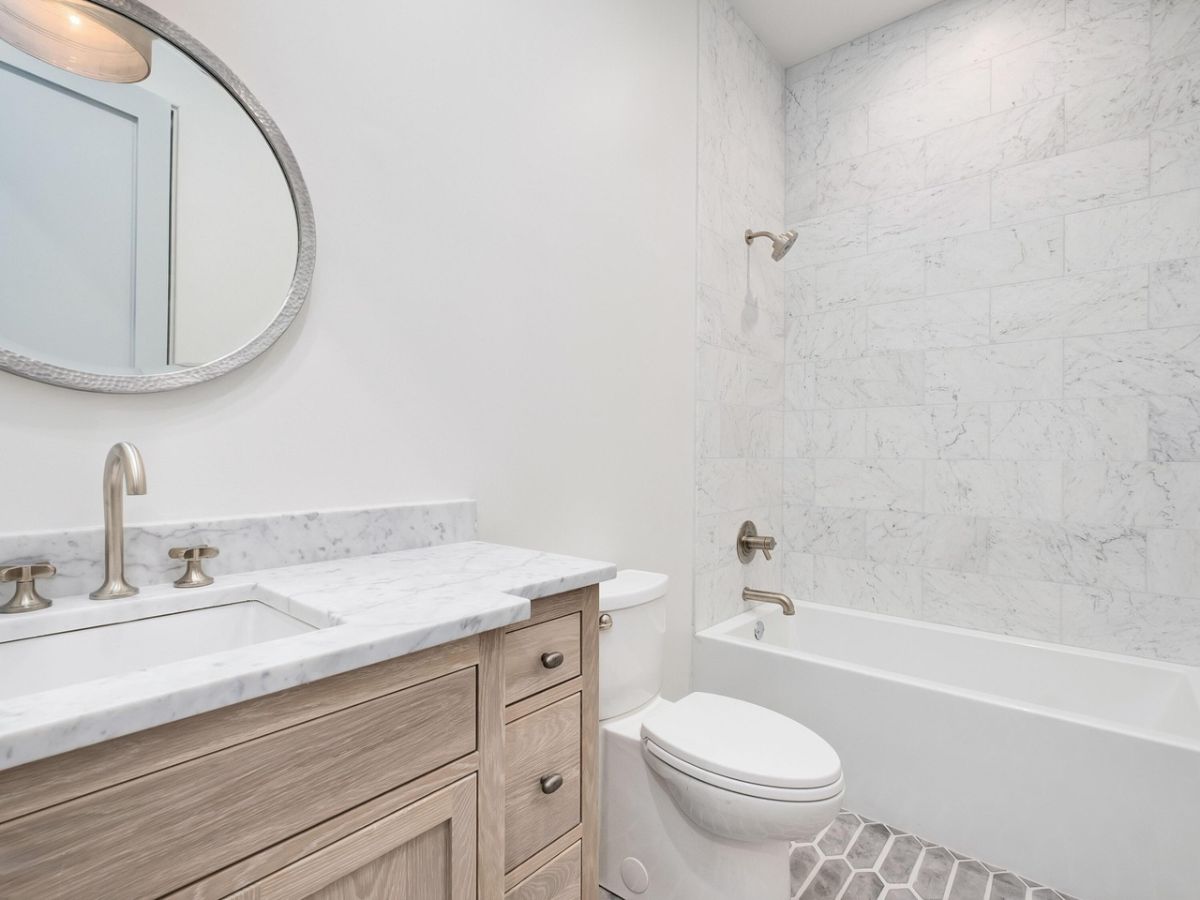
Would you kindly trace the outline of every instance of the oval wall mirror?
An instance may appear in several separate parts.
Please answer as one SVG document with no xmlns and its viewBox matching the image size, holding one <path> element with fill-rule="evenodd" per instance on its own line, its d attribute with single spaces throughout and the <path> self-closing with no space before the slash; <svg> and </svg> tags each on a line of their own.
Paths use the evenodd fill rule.
<svg viewBox="0 0 1200 900">
<path fill-rule="evenodd" d="M 308 294 L 314 262 L 315 230 L 310 200 L 292 152 L 271 118 L 235 75 L 207 49 L 156 12 L 133 0 L 0 0 L 0 369 L 32 379 L 81 390 L 134 393 L 169 390 L 209 380 L 243 365 L 269 347 L 293 321 Z"/>
</svg>

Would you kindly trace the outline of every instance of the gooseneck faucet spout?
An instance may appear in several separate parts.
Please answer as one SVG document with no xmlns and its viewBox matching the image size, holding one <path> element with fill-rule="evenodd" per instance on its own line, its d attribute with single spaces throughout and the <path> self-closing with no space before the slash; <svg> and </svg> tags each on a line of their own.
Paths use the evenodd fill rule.
<svg viewBox="0 0 1200 900">
<path fill-rule="evenodd" d="M 795 607 L 793 602 L 786 594 L 775 592 L 758 590 L 746 587 L 742 594 L 743 600 L 747 602 L 764 602 L 776 604 L 782 607 L 784 616 L 795 616 Z"/>
<path fill-rule="evenodd" d="M 124 570 L 124 494 L 143 496 L 146 492 L 145 466 L 140 453 L 132 443 L 123 442 L 112 446 L 104 463 L 103 481 L 105 537 L 105 582 L 89 596 L 96 601 L 134 596 L 139 590 L 126 580 Z"/>
</svg>

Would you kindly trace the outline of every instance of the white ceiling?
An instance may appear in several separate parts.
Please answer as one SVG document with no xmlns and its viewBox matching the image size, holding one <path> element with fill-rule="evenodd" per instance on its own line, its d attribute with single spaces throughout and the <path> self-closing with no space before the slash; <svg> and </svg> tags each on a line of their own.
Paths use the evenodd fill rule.
<svg viewBox="0 0 1200 900">
<path fill-rule="evenodd" d="M 803 61 L 900 19 L 933 4 L 934 0 L 732 0 L 733 6 L 779 61 L 787 66 Z"/>
</svg>

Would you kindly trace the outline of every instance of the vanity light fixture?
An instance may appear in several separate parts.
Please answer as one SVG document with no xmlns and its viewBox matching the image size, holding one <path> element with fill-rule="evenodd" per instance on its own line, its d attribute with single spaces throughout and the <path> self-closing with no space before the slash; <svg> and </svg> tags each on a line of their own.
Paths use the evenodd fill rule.
<svg viewBox="0 0 1200 900">
<path fill-rule="evenodd" d="M 136 23 L 116 13 L 85 0 L 0 0 L 0 38 L 23 52 L 66 71 L 105 82 L 132 83 L 144 80 L 150 75 L 152 33 Z"/>
</svg>

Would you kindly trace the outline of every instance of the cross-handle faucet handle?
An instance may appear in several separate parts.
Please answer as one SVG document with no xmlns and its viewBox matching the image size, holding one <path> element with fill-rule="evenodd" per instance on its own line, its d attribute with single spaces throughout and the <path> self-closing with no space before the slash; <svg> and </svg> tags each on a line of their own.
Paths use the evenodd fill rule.
<svg viewBox="0 0 1200 900">
<path fill-rule="evenodd" d="M 171 548 L 168 554 L 171 559 L 182 560 L 186 562 L 186 572 L 173 584 L 178 588 L 190 588 L 211 585 L 214 579 L 203 571 L 203 560 L 217 557 L 219 553 L 218 548 L 205 545 L 193 547 L 181 547 Z"/>
<path fill-rule="evenodd" d="M 13 596 L 7 603 L 0 607 L 0 613 L 8 614 L 34 611 L 51 606 L 53 602 L 41 596 L 36 589 L 36 578 L 54 576 L 57 571 L 55 566 L 46 561 L 37 563 L 17 564 L 0 567 L 0 582 L 8 583 L 15 582 L 17 586 Z"/>
</svg>

